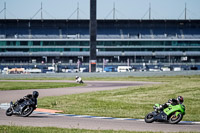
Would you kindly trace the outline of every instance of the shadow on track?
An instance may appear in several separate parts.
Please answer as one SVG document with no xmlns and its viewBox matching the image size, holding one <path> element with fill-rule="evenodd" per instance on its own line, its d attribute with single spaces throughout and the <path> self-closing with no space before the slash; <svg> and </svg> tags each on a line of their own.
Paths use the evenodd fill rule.
<svg viewBox="0 0 200 133">
<path fill-rule="evenodd" d="M 30 116 L 27 118 L 51 118 L 48 116 Z"/>
</svg>

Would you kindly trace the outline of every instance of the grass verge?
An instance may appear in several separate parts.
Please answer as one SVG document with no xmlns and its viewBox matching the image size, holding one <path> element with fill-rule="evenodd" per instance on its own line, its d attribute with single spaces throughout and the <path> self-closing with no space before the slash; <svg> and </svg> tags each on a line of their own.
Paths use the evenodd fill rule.
<svg viewBox="0 0 200 133">
<path fill-rule="evenodd" d="M 186 114 L 183 119 L 187 121 L 200 121 L 200 109 L 199 111 L 200 105 L 200 76 L 178 76 L 174 77 L 157 77 L 139 78 L 143 81 L 153 81 L 166 82 L 158 85 L 151 85 L 135 87 L 130 87 L 125 89 L 121 89 L 109 91 L 103 91 L 95 92 L 80 94 L 69 95 L 56 97 L 47 97 L 39 99 L 39 107 L 42 108 L 54 109 L 63 110 L 65 113 L 70 114 L 99 116 L 114 117 L 137 118 L 143 119 L 145 115 L 149 112 L 153 111 L 152 106 L 156 103 L 163 103 L 167 102 L 171 98 L 175 98 L 180 95 L 181 95 L 185 98 Z M 128 78 L 134 78 L 133 76 Z"/>
<path fill-rule="evenodd" d="M 68 129 L 64 128 L 48 127 L 30 127 L 14 126 L 6 126 L 2 125 L 1 127 L 0 125 L 0 132 L 3 133 L 156 133 L 154 132 L 146 132 L 130 131 L 125 131 L 119 130 L 121 131 L 107 130 L 95 130 L 79 129 Z M 155 132 L 158 133 L 163 133 L 161 132 Z M 191 133 L 193 132 L 189 132 L 187 133 Z M 180 131 L 179 133 L 181 133 Z"/>
<path fill-rule="evenodd" d="M 182 79 L 187 79 L 191 77 L 194 78 L 200 78 L 200 75 L 194 75 L 192 76 L 162 76 L 146 77 L 136 77 L 132 76 L 124 77 L 82 77 L 83 81 L 144 81 L 161 82 L 169 82 L 175 79 L 181 78 Z M 17 78 L 19 79 L 14 78 L 0 79 L 1 80 L 62 80 L 60 81 L 70 80 L 75 81 L 75 79 L 74 78 L 66 77 L 65 78 L 61 77 L 38 77 L 36 78 Z"/>
<path fill-rule="evenodd" d="M 80 86 L 80 84 L 74 83 L 66 83 L 50 82 L 0 82 L 0 90 L 18 90 L 33 89 L 40 89 L 55 88 L 73 87 Z"/>
</svg>

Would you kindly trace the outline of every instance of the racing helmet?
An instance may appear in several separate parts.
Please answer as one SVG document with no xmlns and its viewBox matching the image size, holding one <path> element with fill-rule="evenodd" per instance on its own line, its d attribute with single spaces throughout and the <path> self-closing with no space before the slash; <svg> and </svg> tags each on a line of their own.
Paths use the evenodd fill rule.
<svg viewBox="0 0 200 133">
<path fill-rule="evenodd" d="M 184 101 L 184 98 L 182 96 L 178 96 L 177 99 L 177 100 L 181 105 Z"/>
<path fill-rule="evenodd" d="M 40 95 L 39 94 L 37 91 L 33 91 L 33 97 L 36 98 Z"/>
<path fill-rule="evenodd" d="M 76 80 L 77 79 L 80 77 L 76 76 Z"/>
</svg>

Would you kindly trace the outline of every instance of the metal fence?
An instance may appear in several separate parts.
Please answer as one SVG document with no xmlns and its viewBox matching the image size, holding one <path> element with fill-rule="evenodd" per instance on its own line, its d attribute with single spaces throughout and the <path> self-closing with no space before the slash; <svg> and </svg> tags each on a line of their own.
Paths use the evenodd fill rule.
<svg viewBox="0 0 200 133">
<path fill-rule="evenodd" d="M 145 72 L 110 72 L 104 73 L 106 72 L 98 73 L 63 73 L 52 73 L 44 74 L 46 73 L 32 74 L 0 74 L 0 79 L 22 79 L 39 78 L 71 78 L 75 78 L 75 76 L 81 76 L 83 79 L 84 81 L 84 77 L 130 77 L 128 76 L 135 77 L 146 77 L 163 76 L 173 76 L 182 75 L 186 76 L 191 75 L 200 75 L 200 71 L 172 71 L 166 72 L 162 71 L 158 72 L 151 72 L 147 71 Z"/>
</svg>

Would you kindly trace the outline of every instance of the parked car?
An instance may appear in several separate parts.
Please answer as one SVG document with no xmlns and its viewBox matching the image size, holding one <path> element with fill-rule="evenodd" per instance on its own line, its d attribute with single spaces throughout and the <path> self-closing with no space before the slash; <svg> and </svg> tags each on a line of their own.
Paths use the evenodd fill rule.
<svg viewBox="0 0 200 133">
<path fill-rule="evenodd" d="M 150 68 L 149 71 L 157 72 L 162 70 L 159 70 L 161 69 L 156 68 Z"/>
<path fill-rule="evenodd" d="M 41 69 L 37 68 L 34 68 L 30 69 L 26 69 L 25 72 L 28 73 L 41 73 L 43 71 Z"/>
<path fill-rule="evenodd" d="M 112 67 L 105 67 L 104 70 L 104 72 L 116 72 L 116 68 Z"/>
<path fill-rule="evenodd" d="M 81 69 L 80 67 L 80 72 L 84 72 L 84 70 L 88 69 L 84 67 L 82 67 Z"/>
<path fill-rule="evenodd" d="M 182 70 L 181 67 L 175 67 L 174 66 L 173 71 L 181 71 Z"/>
<path fill-rule="evenodd" d="M 128 72 L 132 71 L 132 67 L 130 66 L 118 66 L 117 71 L 118 72 Z"/>
<path fill-rule="evenodd" d="M 8 69 L 8 67 L 5 67 L 4 69 L 3 67 L 2 74 L 8 74 L 9 67 Z"/>
<path fill-rule="evenodd" d="M 103 72 L 103 68 L 99 67 L 97 67 L 96 70 L 96 72 Z"/>
<path fill-rule="evenodd" d="M 23 68 L 11 68 L 13 69 L 8 69 L 8 73 L 11 74 L 20 74 L 25 72 L 25 69 Z"/>
<path fill-rule="evenodd" d="M 164 71 L 170 71 L 170 68 L 168 67 L 161 67 L 161 70 Z"/>
</svg>

